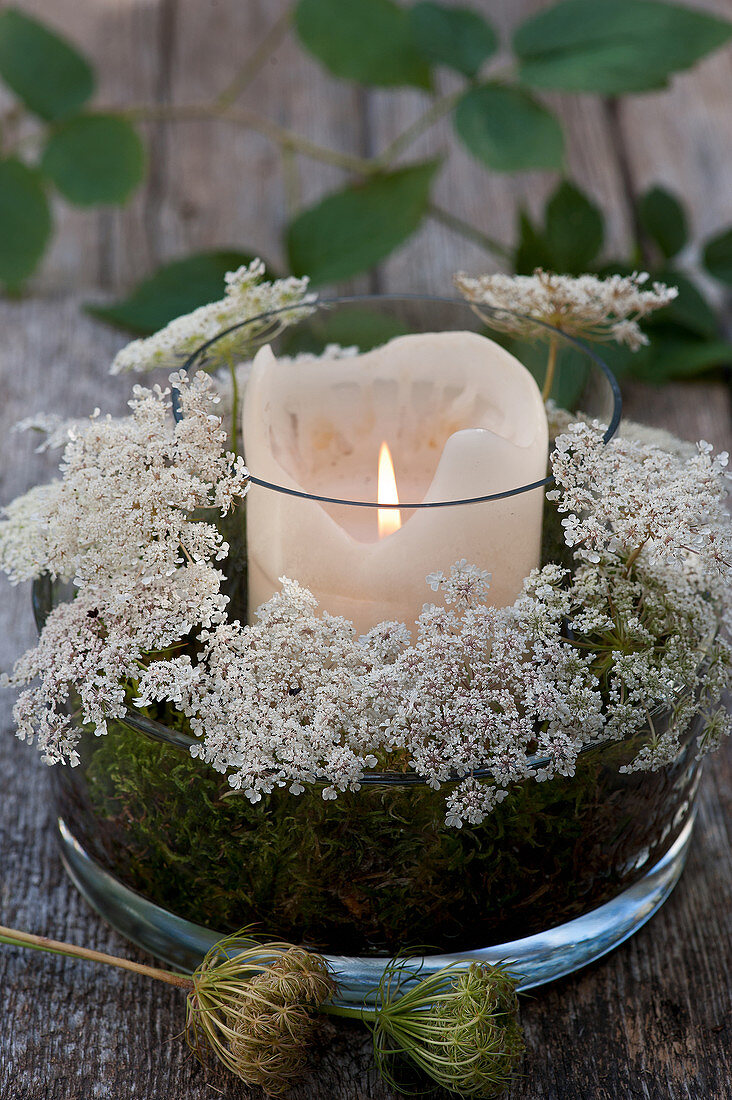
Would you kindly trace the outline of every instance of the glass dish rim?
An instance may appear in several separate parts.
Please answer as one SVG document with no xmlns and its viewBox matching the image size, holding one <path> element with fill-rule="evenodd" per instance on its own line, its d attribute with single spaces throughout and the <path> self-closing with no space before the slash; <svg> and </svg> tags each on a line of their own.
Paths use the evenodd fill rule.
<svg viewBox="0 0 732 1100">
<path fill-rule="evenodd" d="M 372 302 L 419 302 L 463 307 L 477 314 L 476 304 L 464 299 L 444 296 L 397 292 L 384 294 L 365 294 L 323 297 L 316 296 L 310 301 L 263 312 L 232 325 L 202 343 L 187 357 L 180 370 L 187 372 L 196 366 L 197 361 L 211 347 L 225 337 L 256 322 L 290 313 L 298 309 L 315 308 Z M 540 480 L 500 492 L 476 497 L 439 501 L 422 501 L 417 503 L 381 504 L 377 502 L 345 499 L 310 493 L 264 480 L 249 471 L 249 481 L 253 485 L 288 496 L 336 506 L 413 510 L 462 506 L 484 503 L 508 498 L 552 485 L 555 478 L 550 474 Z M 546 322 L 511 310 L 480 305 L 480 310 L 488 315 L 515 317 L 558 335 L 567 343 L 574 346 L 592 361 L 608 382 L 613 400 L 613 412 L 608 426 L 603 436 L 603 442 L 608 443 L 616 434 L 622 415 L 622 397 L 617 379 L 603 359 L 585 342 L 568 334 Z M 173 413 L 177 422 L 182 416 L 178 391 L 173 389 Z"/>
<path fill-rule="evenodd" d="M 140 734 L 182 750 L 190 751 L 191 746 L 201 744 L 197 738 L 169 727 L 129 707 L 125 715 L 116 719 L 121 725 L 129 727 Z M 402 772 L 366 769 L 359 781 L 360 787 L 392 786 L 397 787 L 430 787 L 429 781 L 412 769 Z M 480 779 L 495 779 L 491 768 L 484 766 L 470 769 L 463 776 L 453 773 L 440 784 L 441 788 L 452 787 L 470 778 Z M 621 744 L 637 736 L 643 730 L 634 732 L 631 738 L 609 739 L 598 739 L 584 743 L 578 753 L 578 759 L 590 751 Z M 528 756 L 528 766 L 533 771 L 538 771 L 550 763 L 550 757 L 537 755 Z M 654 720 L 673 712 L 670 707 L 659 706 L 651 711 L 649 717 Z M 331 786 L 326 779 L 314 780 L 310 785 L 317 788 Z M 231 794 L 244 794 L 232 788 Z M 531 776 L 525 776 L 519 782 L 525 782 Z M 563 778 L 559 772 L 555 778 Z"/>
<path fill-rule="evenodd" d="M 201 744 L 200 740 L 192 735 L 174 729 L 143 714 L 133 706 L 129 706 L 125 714 L 113 720 L 127 726 L 136 732 L 160 742 L 188 752 L 193 745 Z M 401 772 L 366 769 L 359 782 L 361 787 L 382 786 L 429 787 L 429 781 L 412 769 Z M 40 635 L 47 615 L 53 606 L 53 585 L 59 582 L 46 573 L 33 579 L 31 586 L 31 600 L 35 624 Z M 485 779 L 494 778 L 491 767 L 472 768 L 464 775 L 451 774 L 440 787 L 454 786 L 468 778 Z M 618 739 L 596 739 L 582 744 L 577 757 L 583 756 L 589 751 L 606 746 L 621 744 L 630 738 L 623 737 Z M 648 718 L 655 720 L 673 713 L 671 706 L 659 704 L 648 713 Z M 549 757 L 536 754 L 529 757 L 530 768 L 538 771 L 550 762 Z M 677 694 L 679 699 L 693 689 L 679 684 Z M 328 786 L 327 780 L 315 780 L 311 786 Z M 49 597 L 45 607 L 42 594 L 44 587 Z M 241 793 L 232 788 L 232 794 Z"/>
</svg>

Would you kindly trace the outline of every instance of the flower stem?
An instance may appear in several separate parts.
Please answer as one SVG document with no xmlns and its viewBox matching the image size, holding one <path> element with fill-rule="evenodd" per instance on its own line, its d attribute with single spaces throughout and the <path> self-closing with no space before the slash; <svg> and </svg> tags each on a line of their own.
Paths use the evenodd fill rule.
<svg viewBox="0 0 732 1100">
<path fill-rule="evenodd" d="M 273 24 L 260 43 L 247 59 L 231 82 L 219 95 L 215 101 L 216 106 L 221 109 L 225 109 L 232 105 L 242 92 L 246 89 L 277 47 L 289 28 L 294 14 L 294 7 L 288 7 Z"/>
<path fill-rule="evenodd" d="M 512 255 L 510 248 L 479 230 L 473 225 L 442 207 L 438 203 L 430 202 L 427 207 L 428 216 L 467 239 L 477 244 L 486 251 L 495 255 L 505 261 L 511 261 Z"/>
<path fill-rule="evenodd" d="M 319 1007 L 319 1011 L 325 1014 L 358 1020 L 360 1022 L 364 1022 L 364 1014 L 365 1010 L 360 1008 L 337 1005 L 330 1002 L 323 1002 Z"/>
<path fill-rule="evenodd" d="M 542 393 L 542 398 L 546 403 L 551 393 L 555 375 L 558 347 L 558 343 L 556 335 L 552 333 L 549 338 L 549 346 L 546 373 Z"/>
<path fill-rule="evenodd" d="M 630 553 L 626 561 L 625 572 L 625 576 L 630 576 L 633 566 L 646 544 L 648 540 L 644 539 L 639 546 L 635 547 Z"/>
<path fill-rule="evenodd" d="M 104 953 L 6 927 L 0 925 L 0 941 L 10 945 L 27 947 L 80 959 L 97 962 L 134 972 L 190 991 L 195 987 L 191 978 L 179 973 L 149 966 Z"/>
<path fill-rule="evenodd" d="M 407 148 L 420 136 L 429 129 L 446 114 L 451 111 L 463 93 L 461 89 L 460 91 L 435 99 L 430 108 L 411 125 L 393 140 L 376 159 L 381 166 L 386 167 L 402 152 Z"/>
<path fill-rule="evenodd" d="M 238 431 L 239 409 L 239 391 L 236 367 L 232 355 L 228 359 L 228 364 L 232 385 L 232 404 L 230 442 L 230 449 L 236 456 L 238 453 Z"/>
<path fill-rule="evenodd" d="M 314 160 L 360 175 L 373 174 L 381 168 L 376 161 L 341 152 L 318 144 L 246 108 L 220 107 L 215 101 L 210 104 L 180 104 L 140 105 L 131 107 L 117 112 L 132 121 L 142 122 L 159 121 L 184 122 L 214 120 L 241 126 L 263 135 L 279 146 L 302 154 Z"/>
</svg>

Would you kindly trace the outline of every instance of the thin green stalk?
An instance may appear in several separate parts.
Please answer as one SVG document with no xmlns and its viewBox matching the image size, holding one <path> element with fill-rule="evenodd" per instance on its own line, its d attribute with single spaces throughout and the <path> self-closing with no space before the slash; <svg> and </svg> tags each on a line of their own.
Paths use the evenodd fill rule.
<svg viewBox="0 0 732 1100">
<path fill-rule="evenodd" d="M 243 64 L 238 73 L 225 89 L 220 93 L 215 102 L 219 108 L 225 109 L 232 105 L 240 95 L 248 86 L 264 65 L 277 47 L 288 30 L 293 19 L 294 7 L 289 6 L 274 23 L 261 42 Z"/>
<path fill-rule="evenodd" d="M 232 406 L 230 440 L 230 450 L 236 455 L 238 455 L 238 433 L 239 411 L 239 389 L 237 375 L 236 366 L 231 355 L 228 356 L 228 364 L 232 385 Z"/>
<path fill-rule="evenodd" d="M 335 1016 L 357 1020 L 360 1022 L 368 1022 L 370 1015 L 368 1009 L 364 1009 L 333 1004 L 332 1002 L 323 1002 L 319 1007 L 319 1011 L 325 1014 Z"/>
<path fill-rule="evenodd" d="M 376 159 L 381 166 L 387 166 L 419 137 L 443 117 L 450 112 L 463 94 L 462 90 L 437 98 L 426 112 L 422 115 L 402 133 L 396 137 Z"/>
<path fill-rule="evenodd" d="M 630 575 L 632 568 L 646 544 L 647 539 L 644 539 L 642 543 L 637 547 L 633 549 L 626 560 L 625 571 L 626 576 Z"/>
<path fill-rule="evenodd" d="M 319 161 L 341 169 L 363 175 L 373 174 L 379 171 L 379 166 L 374 160 L 340 152 L 320 145 L 268 119 L 263 118 L 248 110 L 241 108 L 227 110 L 219 116 L 222 121 L 227 121 L 245 126 L 271 139 L 274 143 Z"/>
<path fill-rule="evenodd" d="M 220 108 L 215 102 L 211 104 L 182 104 L 138 105 L 117 112 L 132 121 L 141 122 L 160 121 L 183 122 L 212 120 L 241 126 L 263 135 L 281 147 L 293 150 L 319 162 L 362 175 L 376 173 L 380 167 L 376 161 L 337 151 L 320 145 L 246 108 Z"/>
<path fill-rule="evenodd" d="M 179 973 L 138 963 L 119 957 L 6 927 L 0 925 L 0 941 L 15 946 L 22 946 L 84 960 L 97 962 L 138 973 L 190 991 L 195 987 L 191 977 Z"/>
<path fill-rule="evenodd" d="M 291 217 L 302 207 L 301 188 L 301 182 L 298 163 L 294 151 L 289 148 L 281 148 L 280 152 L 286 201 L 289 216 Z"/>
<path fill-rule="evenodd" d="M 556 334 L 552 333 L 549 338 L 549 346 L 546 373 L 542 393 L 542 398 L 546 402 L 551 394 L 556 368 L 558 346 L 558 342 Z"/>
<path fill-rule="evenodd" d="M 477 244 L 486 251 L 493 254 L 502 260 L 508 262 L 512 261 L 512 253 L 509 247 L 479 230 L 468 222 L 447 210 L 435 202 L 429 202 L 427 208 L 428 216 L 467 239 Z"/>
</svg>

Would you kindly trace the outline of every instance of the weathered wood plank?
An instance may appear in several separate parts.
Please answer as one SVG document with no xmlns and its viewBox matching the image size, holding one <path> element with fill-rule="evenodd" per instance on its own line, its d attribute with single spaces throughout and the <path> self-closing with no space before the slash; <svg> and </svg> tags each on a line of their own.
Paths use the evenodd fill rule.
<svg viewBox="0 0 732 1100">
<path fill-rule="evenodd" d="M 278 151 L 264 137 L 218 122 L 146 124 L 151 168 L 145 185 L 123 210 L 79 211 L 59 202 L 55 211 L 58 232 L 36 285 L 50 291 L 71 285 L 118 290 L 130 286 L 159 262 L 181 253 L 217 245 L 250 248 L 282 264 L 281 232 L 295 199 L 283 182 Z M 20 6 L 59 27 L 91 55 L 99 71 L 98 105 L 187 104 L 212 99 L 227 83 L 246 56 L 284 8 L 286 0 L 207 4 L 186 0 L 56 0 L 51 9 L 43 0 L 21 0 Z M 732 118 L 726 109 L 732 61 L 728 50 L 673 80 L 669 91 L 627 99 L 621 107 L 621 132 L 636 189 L 656 180 L 669 184 L 690 203 L 697 239 L 730 222 L 732 202 L 727 182 L 732 144 Z M 325 145 L 357 154 L 380 148 L 424 109 L 426 99 L 416 92 L 374 92 L 365 97 L 346 83 L 332 79 L 309 59 L 290 33 L 241 102 Z M 532 173 L 509 178 L 486 172 L 457 147 L 446 120 L 409 153 L 415 157 L 450 148 L 454 151 L 438 185 L 437 198 L 490 235 L 510 244 L 514 237 L 517 205 L 536 210 L 557 180 L 554 174 Z M 598 200 L 608 216 L 608 253 L 622 254 L 629 235 L 628 203 L 621 178 L 614 134 L 596 97 L 551 97 L 566 129 L 568 174 Z M 441 226 L 429 224 L 385 266 L 381 280 L 389 289 L 444 290 L 456 266 L 476 270 L 496 265 L 485 253 Z M 310 203 L 343 178 L 339 170 L 298 157 L 300 201 Z M 549 0 L 505 0 L 479 4 L 501 29 L 504 43 L 524 16 L 544 6 Z M 694 0 L 698 5 L 729 13 L 729 0 Z M 500 70 L 507 56 L 505 51 L 495 64 Z"/>
<path fill-rule="evenodd" d="M 214 247 L 235 247 L 259 253 L 284 270 L 281 234 L 296 197 L 288 194 L 277 147 L 262 136 L 226 122 L 212 120 L 142 123 L 150 158 L 147 181 L 125 208 L 77 211 L 62 202 L 55 203 L 56 237 L 35 285 L 42 291 L 72 286 L 117 291 L 131 286 L 157 265 L 176 256 Z M 95 0 L 56 0 L 52 12 L 42 0 L 25 0 L 20 6 L 60 29 L 86 51 L 98 69 L 99 86 L 94 103 L 109 106 L 180 106 L 210 102 L 230 81 L 286 7 L 286 3 L 202 4 L 194 0 L 108 0 L 102 6 Z M 364 151 L 361 92 L 329 77 L 300 49 L 291 32 L 239 102 L 274 120 L 337 150 L 359 154 Z M 301 157 L 297 167 L 299 203 L 309 204 L 344 178 L 337 169 Z"/>
<path fill-rule="evenodd" d="M 104 0 L 54 0 L 52 6 L 42 0 L 27 0 L 17 6 L 54 26 L 87 54 L 97 70 L 98 88 L 91 106 L 110 104 L 120 106 L 134 102 L 159 103 L 165 92 L 164 63 L 167 47 L 165 13 L 170 7 L 170 0 Z M 39 290 L 54 291 L 72 286 L 116 288 L 133 281 L 162 259 L 158 252 L 158 229 L 161 216 L 157 179 L 164 148 L 154 143 L 149 146 L 150 171 L 147 180 L 125 208 L 75 209 L 61 199 L 54 201 L 55 237 L 34 284 Z"/>
<path fill-rule="evenodd" d="M 729 1096 L 732 878 L 728 821 L 732 804 L 732 761 L 729 751 L 706 769 L 696 844 L 680 889 L 648 927 L 609 959 L 525 1001 L 528 1076 L 512 1090 L 513 1100 L 620 1098 L 720 1100 Z M 181 1001 L 173 991 L 146 986 L 139 978 L 3 948 L 0 952 L 1 1003 L 0 1095 L 15 1100 L 210 1096 L 210 1085 L 174 1036 L 182 1024 Z M 152 168 L 148 184 L 125 210 L 89 214 L 58 208 L 59 233 L 39 285 L 121 288 L 175 252 L 220 244 L 250 246 L 276 258 L 288 204 L 274 149 L 257 136 L 217 126 L 159 123 L 150 129 Z M 185 102 L 217 93 L 281 5 L 264 3 L 204 5 L 187 0 L 85 0 L 21 0 L 21 6 L 54 22 L 87 49 L 100 66 L 100 103 Z M 0 369 L 6 396 L 0 415 L 0 499 L 4 502 L 51 471 L 49 460 L 33 454 L 31 440 L 7 435 L 10 423 L 37 408 L 83 414 L 97 404 L 120 410 L 127 383 L 103 381 L 107 362 L 122 340 L 79 315 L 75 299 L 0 306 L 3 335 Z M 661 179 L 691 202 L 698 237 L 730 221 L 728 59 L 721 55 L 673 82 L 670 91 L 629 101 L 621 108 L 621 128 L 636 187 Z M 0 740 L 0 893 L 3 920 L 120 953 L 132 950 L 86 908 L 62 874 L 53 842 L 45 772 L 35 754 L 5 733 Z M 425 106 L 419 94 L 370 95 L 368 103 L 325 75 L 289 40 L 243 101 L 325 144 L 360 153 L 391 138 Z M 571 174 L 610 210 L 612 248 L 620 249 L 628 231 L 627 210 L 604 116 L 596 100 L 556 97 L 568 134 Z M 439 185 L 444 201 L 495 237 L 512 239 L 516 198 L 535 209 L 554 181 L 545 175 L 506 180 L 485 174 L 459 152 Z M 627 414 L 729 447 L 729 410 L 724 386 L 632 390 Z M 367 1040 L 356 1027 L 327 1025 L 319 1069 L 293 1096 L 342 1100 L 390 1095 L 375 1078 Z M 432 224 L 387 265 L 379 280 L 385 289 L 445 290 L 455 267 L 485 268 L 485 257 Z M 0 600 L 0 667 L 34 638 L 26 591 L 2 586 Z M 300 161 L 301 201 L 310 203 L 342 177 L 336 170 Z M 543 2 L 502 2 L 484 8 L 507 31 Z M 421 156 L 453 140 L 445 124 L 413 151 Z M 9 697 L 0 695 L 0 729 L 10 731 Z M 699 0 L 729 16 L 729 0 Z M 226 1086 L 233 1100 L 252 1091 Z"/>
<path fill-rule="evenodd" d="M 681 198 L 690 211 L 692 236 L 695 245 L 732 223 L 732 189 L 729 184 L 732 123 L 729 108 L 730 87 L 732 79 L 732 51 L 724 49 L 707 58 L 692 70 L 675 76 L 668 90 L 622 100 L 620 106 L 621 127 L 634 187 L 637 193 L 656 182 L 666 186 Z M 729 19 L 732 15 L 731 0 L 694 0 L 689 5 Z"/>
</svg>

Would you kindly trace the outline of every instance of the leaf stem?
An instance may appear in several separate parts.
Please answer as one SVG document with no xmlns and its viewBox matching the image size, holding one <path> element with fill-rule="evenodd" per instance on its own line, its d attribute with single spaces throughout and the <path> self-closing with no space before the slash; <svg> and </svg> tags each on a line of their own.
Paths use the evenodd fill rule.
<svg viewBox="0 0 732 1100">
<path fill-rule="evenodd" d="M 383 167 L 387 166 L 419 137 L 430 128 L 446 114 L 450 112 L 463 94 L 462 90 L 437 98 L 426 112 L 421 116 L 401 134 L 396 137 L 375 160 Z"/>
<path fill-rule="evenodd" d="M 509 262 L 512 258 L 512 253 L 509 247 L 479 230 L 474 226 L 431 200 L 427 207 L 428 216 L 467 239 L 471 240 L 488 252 L 493 254 L 503 260 Z"/>
<path fill-rule="evenodd" d="M 215 104 L 219 109 L 224 110 L 231 106 L 248 86 L 264 65 L 283 38 L 291 25 L 294 13 L 294 7 L 289 6 L 273 24 L 260 43 L 250 55 L 232 80 L 224 89 L 215 100 Z"/>
<path fill-rule="evenodd" d="M 134 972 L 190 991 L 195 987 L 191 978 L 179 973 L 149 966 L 104 953 L 10 928 L 0 925 L 0 941 L 13 946 L 22 946 L 80 959 L 97 962 Z"/>
<path fill-rule="evenodd" d="M 173 121 L 178 122 L 214 120 L 241 126 L 267 137 L 280 147 L 294 151 L 326 164 L 362 175 L 372 174 L 378 171 L 380 167 L 376 161 L 345 153 L 320 145 L 246 108 L 221 108 L 215 102 L 211 104 L 181 104 L 139 105 L 124 109 L 120 114 L 132 121 L 142 122 L 157 121 Z"/>
</svg>

